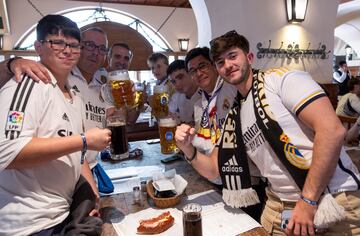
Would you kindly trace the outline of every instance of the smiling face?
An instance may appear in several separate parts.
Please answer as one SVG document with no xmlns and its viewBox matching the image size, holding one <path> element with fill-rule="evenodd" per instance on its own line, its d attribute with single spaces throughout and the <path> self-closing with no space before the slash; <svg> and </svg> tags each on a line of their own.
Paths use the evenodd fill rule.
<svg viewBox="0 0 360 236">
<path fill-rule="evenodd" d="M 35 44 L 35 48 L 40 57 L 41 61 L 54 75 L 59 76 L 65 75 L 69 74 L 72 69 L 77 63 L 79 59 L 80 55 L 80 49 L 70 48 L 69 45 L 75 46 L 81 43 L 76 39 L 71 37 L 67 37 L 62 35 L 48 35 L 42 42 L 36 41 Z M 57 50 L 55 44 L 52 46 L 52 42 L 62 42 L 62 41 L 66 43 L 64 50 Z"/>
<path fill-rule="evenodd" d="M 106 57 L 106 51 L 105 53 L 101 53 L 99 49 L 100 47 L 103 48 L 107 48 L 107 42 L 106 35 L 100 32 L 91 30 L 88 30 L 82 34 L 82 42 L 93 44 L 98 47 L 91 51 L 84 48 L 82 49 L 80 59 L 78 64 L 79 70 L 84 71 L 89 74 L 94 75 L 97 70 L 102 67 L 105 61 Z"/>
<path fill-rule="evenodd" d="M 119 46 L 114 46 L 111 50 L 111 57 L 109 62 L 110 66 L 110 71 L 119 70 L 128 70 L 130 66 L 131 60 L 132 59 L 131 52 L 126 48 Z"/>
<path fill-rule="evenodd" d="M 218 71 L 221 76 L 229 83 L 235 85 L 241 85 L 245 84 L 249 77 L 251 70 L 251 65 L 253 61 L 253 54 L 251 53 L 246 54 L 244 51 L 237 47 L 233 47 L 221 53 L 219 57 L 215 60 L 215 64 Z"/>
<path fill-rule="evenodd" d="M 187 65 L 188 71 L 191 77 L 194 81 L 198 87 L 199 87 L 208 93 L 212 92 L 215 86 L 217 80 L 218 74 L 215 67 L 214 67 L 208 59 L 201 55 L 199 55 L 190 60 Z"/>
</svg>

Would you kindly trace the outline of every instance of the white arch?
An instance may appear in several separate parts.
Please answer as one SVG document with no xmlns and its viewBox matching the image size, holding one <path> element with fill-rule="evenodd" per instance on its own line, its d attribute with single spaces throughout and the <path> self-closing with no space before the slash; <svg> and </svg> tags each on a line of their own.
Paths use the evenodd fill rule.
<svg viewBox="0 0 360 236">
<path fill-rule="evenodd" d="M 359 29 L 360 23 L 360 0 L 354 0 L 339 5 L 338 9 L 336 25 L 337 26 L 334 31 L 334 35 L 352 47 L 353 50 L 360 56 L 360 27 Z"/>
<path fill-rule="evenodd" d="M 194 12 L 197 24 L 198 32 L 198 46 L 209 46 L 209 42 L 212 38 L 212 32 L 210 19 L 208 10 L 204 0 L 189 0 L 190 3 Z"/>
<path fill-rule="evenodd" d="M 173 50 L 168 42 L 160 33 L 156 33 L 156 30 L 152 26 L 147 23 L 128 13 L 117 10 L 116 9 L 103 7 L 102 10 L 104 10 L 106 15 L 111 21 L 123 24 L 128 25 L 136 30 L 146 38 L 153 47 L 153 51 L 162 51 Z M 95 7 L 78 7 L 65 10 L 57 12 L 56 14 L 60 14 L 65 16 L 76 22 L 80 28 L 86 25 L 96 22 L 95 17 L 101 17 L 100 13 L 93 14 L 97 11 L 94 10 L 100 8 L 93 6 Z M 15 48 L 20 48 L 33 49 L 33 43 L 36 39 L 35 24 L 21 36 L 19 40 L 15 44 Z M 104 18 L 101 18 L 97 21 L 104 21 Z"/>
</svg>

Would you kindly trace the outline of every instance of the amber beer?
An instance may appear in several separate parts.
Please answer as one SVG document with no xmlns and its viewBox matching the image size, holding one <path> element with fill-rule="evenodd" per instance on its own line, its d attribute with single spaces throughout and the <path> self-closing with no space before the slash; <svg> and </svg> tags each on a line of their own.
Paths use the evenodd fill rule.
<svg viewBox="0 0 360 236">
<path fill-rule="evenodd" d="M 153 105 L 152 109 L 153 111 L 153 115 L 158 119 L 160 119 L 168 116 L 169 110 L 169 105 L 168 107 L 169 101 L 169 89 L 167 85 L 156 85 L 155 87 L 154 85 Z"/>
<path fill-rule="evenodd" d="M 134 84 L 135 86 L 135 105 L 138 109 L 142 109 L 144 105 L 144 85 L 145 84 L 141 83 L 138 82 Z"/>
<path fill-rule="evenodd" d="M 114 104 L 116 108 L 133 107 L 135 106 L 135 94 L 134 90 L 133 83 L 130 79 L 127 71 L 125 70 L 116 70 L 118 71 L 113 71 L 109 73 L 108 77 L 109 85 Z"/>
<path fill-rule="evenodd" d="M 175 120 L 171 118 L 163 118 L 159 120 L 159 134 L 160 138 L 161 152 L 164 154 L 170 154 L 174 153 L 178 151 L 175 140 L 175 133 L 177 124 Z"/>
</svg>

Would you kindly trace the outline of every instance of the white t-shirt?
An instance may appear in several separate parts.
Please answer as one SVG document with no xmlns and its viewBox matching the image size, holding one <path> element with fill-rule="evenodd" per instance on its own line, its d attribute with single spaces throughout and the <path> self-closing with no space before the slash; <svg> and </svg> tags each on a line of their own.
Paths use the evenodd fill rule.
<svg viewBox="0 0 360 236">
<path fill-rule="evenodd" d="M 37 83 L 26 77 L 20 85 L 13 80 L 6 83 L 0 91 L 0 197 L 0 235 L 28 235 L 61 223 L 68 215 L 73 192 L 81 172 L 81 166 L 80 162 L 81 152 L 76 152 L 62 157 L 37 167 L 22 169 L 5 169 L 15 158 L 24 147 L 34 137 L 60 137 L 82 133 L 82 115 L 83 102 L 75 91 L 72 100 L 66 99 L 57 84 L 55 79 L 50 72 L 52 83 L 45 85 L 41 82 Z M 15 92 L 19 86 L 19 92 Z M 13 103 L 13 109 L 9 110 Z"/>
<path fill-rule="evenodd" d="M 340 115 L 345 116 L 359 117 L 360 113 L 360 97 L 353 93 L 348 93 L 344 95 L 343 95 L 339 101 L 336 110 L 336 114 Z"/>
<path fill-rule="evenodd" d="M 170 99 L 169 106 L 169 111 L 172 113 L 176 114 L 179 119 L 182 123 L 190 123 L 194 122 L 194 105 L 200 98 L 201 100 L 201 93 L 199 89 L 193 94 L 192 98 L 187 98 L 185 94 L 184 93 L 180 93 L 178 92 L 174 93 Z"/>
<path fill-rule="evenodd" d="M 297 118 L 296 114 L 324 92 L 311 77 L 308 73 L 300 71 L 291 71 L 289 72 L 285 69 L 275 69 L 267 72 L 265 79 L 265 90 L 266 100 L 277 121 L 285 133 L 290 138 L 290 142 L 296 146 L 306 161 L 307 165 L 311 164 L 313 149 L 314 132 Z M 262 175 L 268 179 L 272 190 L 278 197 L 285 201 L 298 201 L 300 190 L 291 176 L 276 155 L 265 138 L 262 132 L 256 123 L 256 118 L 254 113 L 253 98 L 250 90 L 248 95 L 241 105 L 241 126 L 245 145 L 248 156 L 255 164 L 259 169 Z M 343 149 L 340 156 L 343 167 L 337 166 L 335 172 L 328 185 L 327 188 L 331 193 L 342 191 L 350 191 L 358 189 L 354 178 L 345 171 L 351 172 L 359 179 L 360 177 L 357 169 Z"/>
<path fill-rule="evenodd" d="M 85 104 L 84 115 L 84 121 L 85 131 L 95 127 L 103 128 L 103 121 L 105 118 L 106 109 L 108 106 L 100 95 L 100 91 L 102 84 L 106 83 L 106 71 L 102 69 L 96 72 L 91 82 L 87 83 L 86 79 L 82 75 L 77 66 L 71 71 L 72 77 L 69 81 L 70 87 L 79 92 Z M 88 150 L 86 153 L 86 158 L 89 163 L 91 169 L 97 164 L 96 157 L 99 152 L 92 150 Z"/>
</svg>

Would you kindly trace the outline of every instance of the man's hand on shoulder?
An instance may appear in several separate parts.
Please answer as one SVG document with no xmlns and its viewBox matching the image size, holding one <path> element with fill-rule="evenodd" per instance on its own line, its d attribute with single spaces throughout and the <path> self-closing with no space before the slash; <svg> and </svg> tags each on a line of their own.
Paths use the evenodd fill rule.
<svg viewBox="0 0 360 236">
<path fill-rule="evenodd" d="M 10 62 L 9 66 L 8 66 L 11 71 L 15 76 L 16 82 L 20 82 L 22 78 L 22 74 L 26 74 L 35 81 L 42 81 L 45 83 L 49 83 L 51 80 L 50 76 L 46 68 L 41 64 L 35 61 L 27 59 L 21 58 L 16 58 Z"/>
</svg>

